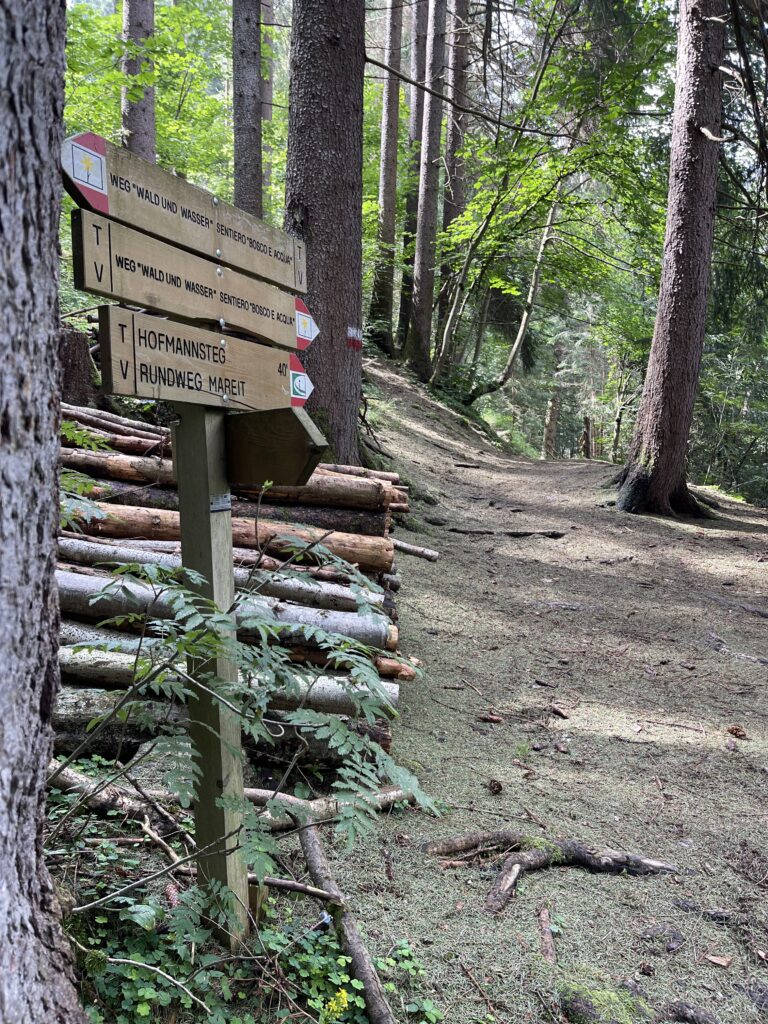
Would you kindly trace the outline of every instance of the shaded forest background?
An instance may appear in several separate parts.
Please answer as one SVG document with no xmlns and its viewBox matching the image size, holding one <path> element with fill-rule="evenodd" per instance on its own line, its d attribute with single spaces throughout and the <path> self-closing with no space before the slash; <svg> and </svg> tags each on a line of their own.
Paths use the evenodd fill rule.
<svg viewBox="0 0 768 1024">
<path fill-rule="evenodd" d="M 436 102 L 440 123 L 435 268 L 428 360 L 419 359 L 402 313 L 415 246 L 406 221 L 419 195 L 418 132 L 410 115 L 425 93 L 408 85 L 419 60 L 418 18 L 426 19 L 426 0 L 394 4 L 371 0 L 366 17 L 363 161 L 364 334 L 368 352 L 388 347 L 455 404 L 489 422 L 513 450 L 535 457 L 593 457 L 622 463 L 630 442 L 653 331 L 663 246 L 676 37 L 675 14 L 657 0 L 638 2 L 462 2 L 446 5 L 446 43 L 442 63 L 425 43 L 437 35 L 426 30 L 420 41 L 439 76 L 422 73 L 433 92 L 459 103 Z M 743 54 L 731 54 L 725 72 L 725 143 L 721 146 L 717 225 L 707 335 L 689 454 L 692 481 L 717 485 L 761 504 L 768 500 L 766 295 L 763 139 L 753 137 L 763 101 L 744 76 Z M 230 199 L 233 193 L 231 5 L 211 0 L 156 4 L 154 37 L 146 46 L 154 64 L 135 79 L 137 88 L 155 85 L 158 163 Z M 65 134 L 90 129 L 119 142 L 122 69 L 121 15 L 113 3 L 96 0 L 69 5 Z M 264 218 L 282 227 L 287 143 L 291 4 L 276 0 L 262 27 Z M 391 317 L 371 300 L 375 277 L 388 255 L 379 235 L 383 103 L 388 74 L 380 64 L 401 69 L 397 98 L 397 181 L 388 183 L 395 212 L 394 299 Z M 90 305 L 71 285 L 66 203 L 63 232 L 63 312 Z M 392 13 L 403 18 L 400 45 L 392 48 Z M 736 19 L 749 19 L 749 12 L 733 7 Z M 457 59 L 466 75 L 456 79 Z"/>
</svg>

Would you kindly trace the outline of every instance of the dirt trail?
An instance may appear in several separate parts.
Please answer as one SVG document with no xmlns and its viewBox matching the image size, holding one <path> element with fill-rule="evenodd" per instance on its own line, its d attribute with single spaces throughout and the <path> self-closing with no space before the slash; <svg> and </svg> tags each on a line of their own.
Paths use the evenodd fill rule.
<svg viewBox="0 0 768 1024">
<path fill-rule="evenodd" d="M 557 987 L 570 978 L 594 990 L 635 978 L 654 1007 L 682 997 L 707 1009 L 720 1023 L 768 1020 L 768 921 L 768 844 L 766 682 L 768 650 L 768 513 L 728 501 L 715 522 L 691 522 L 629 517 L 605 505 L 613 494 L 601 488 L 612 472 L 605 463 L 541 463 L 500 454 L 469 424 L 432 402 L 422 391 L 376 363 L 368 371 L 381 399 L 372 403 L 379 437 L 405 474 L 440 500 L 438 506 L 417 505 L 418 532 L 397 529 L 401 539 L 440 548 L 437 564 L 398 556 L 405 582 L 400 603 L 405 651 L 425 660 L 426 678 L 403 687 L 394 753 L 448 809 L 440 820 L 409 812 L 385 819 L 351 857 L 339 851 L 338 875 L 378 953 L 405 935 L 423 962 L 433 997 L 450 1022 L 497 1020 L 507 1022 L 563 1020 L 550 1006 Z M 559 867 L 528 876 L 502 917 L 490 918 L 481 907 L 495 871 L 476 867 L 446 871 L 418 848 L 427 839 L 500 826 L 505 822 L 536 837 L 573 837 L 673 862 L 690 875 L 628 879 Z M 557 968 L 541 959 L 536 911 L 545 900 L 556 923 Z M 735 915 L 719 925 L 702 913 L 717 908 Z M 504 719 L 499 725 L 478 720 L 491 709 Z M 483 999 L 463 969 L 468 967 L 488 997 Z M 535 531 L 559 533 L 561 538 L 514 535 Z M 748 739 L 733 738 L 726 729 L 741 725 Z M 502 793 L 491 795 L 489 779 L 501 781 Z M 570 717 L 552 716 L 553 703 Z"/>
</svg>

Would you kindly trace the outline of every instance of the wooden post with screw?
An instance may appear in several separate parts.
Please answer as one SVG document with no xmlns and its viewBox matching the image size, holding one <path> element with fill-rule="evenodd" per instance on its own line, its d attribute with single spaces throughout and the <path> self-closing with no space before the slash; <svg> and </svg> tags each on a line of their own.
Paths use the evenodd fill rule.
<svg viewBox="0 0 768 1024">
<path fill-rule="evenodd" d="M 179 499 L 182 564 L 204 576 L 207 583 L 198 589 L 202 596 L 211 599 L 223 613 L 232 607 L 235 595 L 232 553 L 231 500 L 226 473 L 224 411 L 187 403 L 174 406 L 180 416 L 174 443 Z M 235 942 L 248 931 L 248 878 L 245 857 L 237 848 L 241 838 L 242 813 L 220 806 L 222 799 L 243 801 L 243 779 L 240 724 L 236 715 L 203 690 L 189 704 L 191 744 L 201 774 L 197 782 L 197 797 L 194 808 L 196 842 L 199 849 L 210 847 L 198 860 L 198 878 L 225 884 L 234 895 L 236 919 L 231 938 Z M 218 658 L 211 664 L 190 664 L 191 676 L 213 671 L 219 679 L 236 679 L 236 666 L 226 659 Z"/>
</svg>

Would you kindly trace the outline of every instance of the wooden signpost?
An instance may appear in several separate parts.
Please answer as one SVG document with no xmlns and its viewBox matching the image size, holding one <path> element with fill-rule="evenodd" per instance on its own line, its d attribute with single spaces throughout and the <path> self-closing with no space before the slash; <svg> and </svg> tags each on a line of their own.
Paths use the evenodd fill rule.
<svg viewBox="0 0 768 1024">
<path fill-rule="evenodd" d="M 245 332 L 287 349 L 305 349 L 319 332 L 301 298 L 204 258 L 187 253 L 135 230 L 86 211 L 74 210 L 72 216 L 72 230 L 75 286 L 82 290 L 152 309 Z"/>
<path fill-rule="evenodd" d="M 62 147 L 62 166 L 65 186 L 78 206 L 106 216 L 181 247 L 301 293 L 306 292 L 306 266 L 305 249 L 302 243 L 186 181 L 169 173 L 88 131 L 67 139 Z"/>
<path fill-rule="evenodd" d="M 209 194 L 88 132 L 65 141 L 61 154 L 65 185 L 82 208 L 73 212 L 73 244 L 76 286 L 141 309 L 105 306 L 98 313 L 103 382 L 108 393 L 173 401 L 180 419 L 174 437 L 183 564 L 207 579 L 198 591 L 226 613 L 234 604 L 230 483 L 229 470 L 240 482 L 257 488 L 267 477 L 288 484 L 303 483 L 325 452 L 325 441 L 302 408 L 313 387 L 295 353 L 309 345 L 319 330 L 297 292 L 305 291 L 305 256 L 303 244 Z M 217 699 L 208 685 L 211 675 L 226 681 L 238 679 L 236 667 L 221 657 L 210 663 L 190 663 L 190 676 L 202 683 L 190 705 L 190 738 L 200 769 L 194 815 L 200 880 L 214 880 L 232 890 L 239 925 L 230 933 L 236 940 L 248 927 L 247 863 L 238 848 L 242 818 L 236 804 L 243 799 L 241 732 L 239 716 Z M 180 317 L 182 322 L 147 314 L 143 310 Z"/>
<path fill-rule="evenodd" d="M 208 331 L 115 306 L 104 306 L 99 309 L 99 331 L 103 385 L 107 393 L 152 399 L 185 402 L 227 409 L 251 411 L 302 407 L 314 388 L 295 354 L 235 337 Z"/>
</svg>

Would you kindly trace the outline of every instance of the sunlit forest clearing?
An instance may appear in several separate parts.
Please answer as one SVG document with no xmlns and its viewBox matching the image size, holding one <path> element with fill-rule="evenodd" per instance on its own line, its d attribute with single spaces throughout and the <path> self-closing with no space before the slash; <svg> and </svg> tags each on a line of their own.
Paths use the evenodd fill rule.
<svg viewBox="0 0 768 1024">
<path fill-rule="evenodd" d="M 4 5 L 0 96 L 2 364 L 0 383 L 0 665 L 0 1023 L 359 1024 L 741 1024 L 768 1016 L 766 637 L 768 537 L 766 282 L 768 11 L 751 0 L 573 0 L 76 0 L 48 5 L 12 0 Z"/>
</svg>

